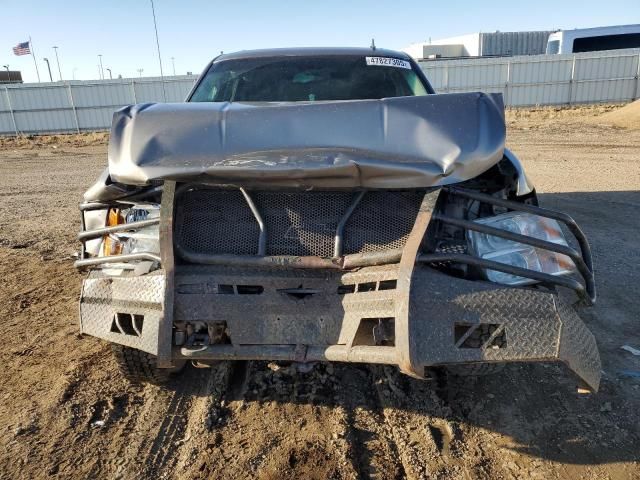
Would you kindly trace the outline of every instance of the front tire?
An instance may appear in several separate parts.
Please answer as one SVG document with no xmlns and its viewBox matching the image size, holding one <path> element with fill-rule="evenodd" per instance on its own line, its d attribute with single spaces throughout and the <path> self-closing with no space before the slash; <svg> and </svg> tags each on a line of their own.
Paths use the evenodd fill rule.
<svg viewBox="0 0 640 480">
<path fill-rule="evenodd" d="M 156 357 L 148 353 L 129 347 L 118 344 L 111 344 L 112 351 L 119 368 L 125 378 L 134 383 L 149 383 L 157 385 L 162 385 L 167 383 L 171 377 L 175 375 L 181 371 L 184 364 L 168 369 L 162 369 L 157 367 L 157 361 Z"/>
</svg>

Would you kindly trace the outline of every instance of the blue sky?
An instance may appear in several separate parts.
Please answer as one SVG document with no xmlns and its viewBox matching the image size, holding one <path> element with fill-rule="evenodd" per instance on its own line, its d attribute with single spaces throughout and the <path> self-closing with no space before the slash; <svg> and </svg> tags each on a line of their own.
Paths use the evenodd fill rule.
<svg viewBox="0 0 640 480">
<path fill-rule="evenodd" d="M 503 31 L 565 29 L 619 24 L 640 23 L 640 0 L 527 1 L 507 0 L 459 1 L 395 0 L 391 2 L 377 2 L 373 0 L 325 0 L 321 1 L 251 0 L 222 1 L 188 0 L 154 0 L 165 75 L 173 72 L 171 57 L 175 57 L 176 74 L 199 73 L 209 60 L 221 51 L 229 52 L 243 49 L 294 46 L 368 46 L 373 36 L 379 47 L 398 49 L 415 42 L 480 31 Z M 3 0 L 0 4 L 0 66 L 8 63 L 11 69 L 22 70 L 25 81 L 37 81 L 32 57 L 14 57 L 11 48 L 31 35 L 42 80 L 49 80 L 43 57 L 50 58 L 54 80 L 58 77 L 52 46 L 58 45 L 63 78 L 98 79 L 98 54 L 102 54 L 104 68 L 111 68 L 114 76 L 138 76 L 137 69 L 142 68 L 144 77 L 159 75 L 150 0 L 63 0 L 55 1 Z"/>
</svg>

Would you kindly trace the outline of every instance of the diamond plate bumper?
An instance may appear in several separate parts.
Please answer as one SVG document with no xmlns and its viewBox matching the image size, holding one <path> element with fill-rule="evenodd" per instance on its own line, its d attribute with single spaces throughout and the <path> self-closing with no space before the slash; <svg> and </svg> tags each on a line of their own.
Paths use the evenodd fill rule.
<svg viewBox="0 0 640 480">
<path fill-rule="evenodd" d="M 162 269 L 147 275 L 131 277 L 106 277 L 98 271 L 92 271 L 83 283 L 80 302 L 80 332 L 112 342 L 124 345 L 157 355 L 160 324 L 163 317 L 163 304 L 165 296 L 165 277 Z"/>
<path fill-rule="evenodd" d="M 510 288 L 486 282 L 461 280 L 438 272 L 430 267 L 416 265 L 411 275 L 408 294 L 399 280 L 397 289 L 338 293 L 338 286 L 357 284 L 369 285 L 388 281 L 401 275 L 401 266 L 365 267 L 357 272 L 273 271 L 204 267 L 176 273 L 174 321 L 227 321 L 232 344 L 207 346 L 191 349 L 173 347 L 173 358 L 208 359 L 262 359 L 312 361 L 336 361 L 395 364 L 405 373 L 422 378 L 426 366 L 477 362 L 562 361 L 592 389 L 597 390 L 600 378 L 600 361 L 595 339 L 573 309 L 551 293 L 533 289 Z M 163 271 L 138 277 L 118 278 L 99 277 L 94 271 L 84 282 L 80 308 L 82 332 L 154 354 L 158 353 L 158 338 L 168 333 L 161 330 L 165 297 Z M 360 323 L 366 320 L 395 317 L 395 346 L 379 346 L 363 343 L 357 339 Z M 219 284 L 235 284 L 240 282 L 264 286 L 261 295 L 225 295 L 217 293 Z M 138 335 L 128 334 L 113 321 L 118 313 L 144 316 L 144 322 Z M 281 290 L 301 284 L 317 293 L 308 298 L 299 299 L 283 294 Z"/>
<path fill-rule="evenodd" d="M 474 282 L 457 279 L 437 272 L 427 267 L 419 267 L 414 270 L 411 288 L 408 320 L 409 370 L 416 365 L 438 365 L 452 363 L 522 361 L 562 361 L 593 390 L 598 389 L 601 374 L 600 357 L 594 337 L 573 308 L 565 303 L 554 294 L 532 289 L 509 288 L 487 282 Z M 466 344 L 463 333 L 484 326 L 492 326 L 495 334 L 480 339 L 480 346 Z"/>
</svg>

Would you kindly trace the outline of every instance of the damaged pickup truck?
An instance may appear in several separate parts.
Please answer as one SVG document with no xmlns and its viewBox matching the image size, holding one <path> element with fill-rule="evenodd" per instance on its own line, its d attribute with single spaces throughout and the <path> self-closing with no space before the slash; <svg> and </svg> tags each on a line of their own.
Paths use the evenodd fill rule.
<svg viewBox="0 0 640 480">
<path fill-rule="evenodd" d="M 395 365 L 407 375 L 425 379 L 433 368 L 445 367 L 459 374 L 484 374 L 507 362 L 562 361 L 590 390 L 598 390 L 601 364 L 595 340 L 566 298 L 577 295 L 576 305 L 593 304 L 596 296 L 591 255 L 585 236 L 569 215 L 538 207 L 536 193 L 517 158 L 506 149 L 503 96 L 482 93 L 436 94 L 418 65 L 402 52 L 367 49 L 285 49 L 221 55 L 209 64 L 184 103 L 133 105 L 114 113 L 108 152 L 108 169 L 86 193 L 82 209 L 81 254 L 75 266 L 90 271 L 83 283 L 80 304 L 80 331 L 109 341 L 124 373 L 131 380 L 161 383 L 188 361 L 204 364 L 227 360 L 248 360 L 357 362 Z"/>
</svg>

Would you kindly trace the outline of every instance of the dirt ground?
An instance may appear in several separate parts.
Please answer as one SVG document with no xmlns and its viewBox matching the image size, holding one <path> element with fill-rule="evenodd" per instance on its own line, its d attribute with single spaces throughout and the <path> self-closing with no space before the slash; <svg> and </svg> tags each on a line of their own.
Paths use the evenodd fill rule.
<svg viewBox="0 0 640 480">
<path fill-rule="evenodd" d="M 78 335 L 77 302 L 82 277 L 72 266 L 78 220 L 77 202 L 105 165 L 105 135 L 0 140 L 0 334 L 6 342 L 0 353 L 0 478 L 119 478 L 398 479 L 402 478 L 503 479 L 531 478 L 640 479 L 640 357 L 620 348 L 625 344 L 640 349 L 640 245 L 640 131 L 599 125 L 592 118 L 615 107 L 598 107 L 567 110 L 508 111 L 508 146 L 520 156 L 541 195 L 541 205 L 566 211 L 577 219 L 592 242 L 599 292 L 598 305 L 581 315 L 597 337 L 604 366 L 600 393 L 579 395 L 567 370 L 557 364 L 510 365 L 500 375 L 468 381 L 450 379 L 445 386 L 412 380 L 387 367 L 320 365 L 307 372 L 260 361 L 189 370 L 165 390 L 152 386 L 132 386 L 122 379 L 106 343 Z"/>
<path fill-rule="evenodd" d="M 626 128 L 640 129 L 640 100 L 637 100 L 621 108 L 617 108 L 612 111 L 594 118 L 595 123 L 606 124 Z"/>
</svg>

